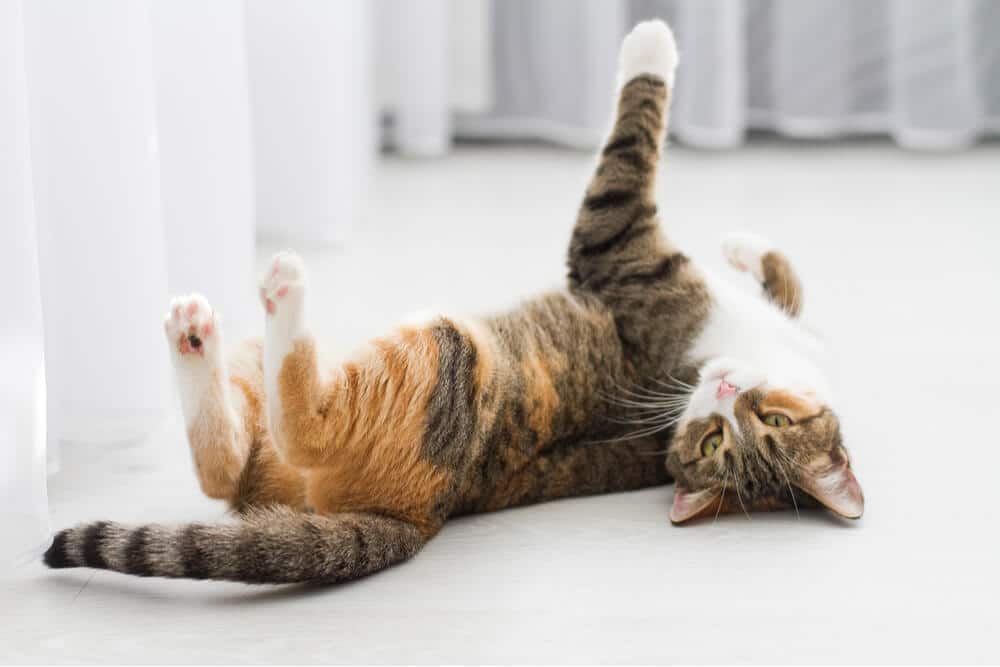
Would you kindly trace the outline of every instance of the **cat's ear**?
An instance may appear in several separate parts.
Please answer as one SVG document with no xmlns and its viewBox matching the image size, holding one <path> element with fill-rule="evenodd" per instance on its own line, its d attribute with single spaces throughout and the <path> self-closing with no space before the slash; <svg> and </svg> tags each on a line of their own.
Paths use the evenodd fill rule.
<svg viewBox="0 0 1000 667">
<path fill-rule="evenodd" d="M 856 519 L 862 516 L 864 509 L 864 498 L 862 490 L 847 461 L 813 474 L 803 477 L 796 485 L 829 509 L 841 516 L 851 519 Z"/>
<path fill-rule="evenodd" d="M 691 491 L 685 488 L 678 482 L 675 486 L 675 493 L 670 515 L 670 521 L 675 524 L 680 524 L 703 513 L 708 509 L 714 507 L 719 497 L 718 490 L 709 489 L 697 491 Z"/>
</svg>

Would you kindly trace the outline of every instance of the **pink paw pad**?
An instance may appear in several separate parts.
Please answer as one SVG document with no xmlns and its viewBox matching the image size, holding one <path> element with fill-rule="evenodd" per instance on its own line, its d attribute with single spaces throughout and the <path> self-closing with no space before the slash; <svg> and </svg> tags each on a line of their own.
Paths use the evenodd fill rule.
<svg viewBox="0 0 1000 667">
<path fill-rule="evenodd" d="M 192 295 L 187 297 L 182 297 L 175 300 L 164 322 L 165 330 L 168 338 L 181 355 L 196 354 L 200 356 L 205 356 L 205 342 L 216 333 L 217 329 L 212 309 L 201 295 Z"/>
<path fill-rule="evenodd" d="M 259 295 L 261 303 L 268 315 L 274 315 L 278 312 L 280 303 L 284 299 L 291 300 L 294 294 L 301 295 L 301 289 L 304 276 L 301 259 L 292 253 L 284 252 L 278 255 L 268 267 L 259 285 Z"/>
</svg>

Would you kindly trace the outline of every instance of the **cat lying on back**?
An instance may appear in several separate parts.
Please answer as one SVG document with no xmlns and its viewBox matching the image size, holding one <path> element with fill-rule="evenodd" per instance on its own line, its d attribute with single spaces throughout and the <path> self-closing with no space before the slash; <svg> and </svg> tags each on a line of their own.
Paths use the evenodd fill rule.
<svg viewBox="0 0 1000 667">
<path fill-rule="evenodd" d="M 377 571 L 414 555 L 450 516 L 578 495 L 603 493 L 677 482 L 670 518 L 675 523 L 721 512 L 790 508 L 817 501 L 843 517 L 860 517 L 864 501 L 844 448 L 827 381 L 818 364 L 823 346 L 795 320 L 801 306 L 801 285 L 785 258 L 754 237 L 733 237 L 724 245 L 729 262 L 761 282 L 765 297 L 741 293 L 699 271 L 662 233 L 654 201 L 654 182 L 677 60 L 674 38 L 664 22 L 640 23 L 624 41 L 620 63 L 620 91 L 615 123 L 583 201 L 569 248 L 568 287 L 528 301 L 512 312 L 480 319 L 444 317 L 374 340 L 352 360 L 322 366 L 305 324 L 305 270 L 299 258 L 286 252 L 274 258 L 260 287 L 266 320 L 264 341 L 245 341 L 223 360 L 220 326 L 210 305 L 199 295 L 175 299 L 164 323 L 176 370 L 195 468 L 205 494 L 228 501 L 241 520 L 228 524 L 128 527 L 103 521 L 59 532 L 44 558 L 51 568 L 87 566 L 138 575 L 264 582 L 345 581 Z"/>
</svg>

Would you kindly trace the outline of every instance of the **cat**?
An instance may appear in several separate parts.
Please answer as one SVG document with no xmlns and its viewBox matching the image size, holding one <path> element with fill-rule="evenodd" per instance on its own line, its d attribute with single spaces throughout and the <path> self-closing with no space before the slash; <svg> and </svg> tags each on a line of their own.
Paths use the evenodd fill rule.
<svg viewBox="0 0 1000 667">
<path fill-rule="evenodd" d="M 196 474 L 206 495 L 228 501 L 239 520 L 234 523 L 128 527 L 103 521 L 60 531 L 43 559 L 52 568 L 88 566 L 136 575 L 278 583 L 352 580 L 410 558 L 434 535 L 448 517 L 579 495 L 625 491 L 676 481 L 670 517 L 675 524 L 718 513 L 822 504 L 844 517 L 860 517 L 864 501 L 843 443 L 822 366 L 823 344 L 798 324 L 803 289 L 788 260 L 761 238 L 729 237 L 723 247 L 731 265 L 756 277 L 764 296 L 741 292 L 699 269 L 662 234 L 654 200 L 654 178 L 665 135 L 678 51 L 665 22 L 641 22 L 622 42 L 615 121 L 583 200 L 569 246 L 567 287 L 528 300 L 510 312 L 478 319 L 441 316 L 372 341 L 354 357 L 336 364 L 322 363 L 305 322 L 306 273 L 301 259 L 289 252 L 276 255 L 259 285 L 265 316 L 264 339 L 243 342 L 223 359 L 221 323 L 209 303 L 198 294 L 174 299 L 165 322 Z"/>
</svg>

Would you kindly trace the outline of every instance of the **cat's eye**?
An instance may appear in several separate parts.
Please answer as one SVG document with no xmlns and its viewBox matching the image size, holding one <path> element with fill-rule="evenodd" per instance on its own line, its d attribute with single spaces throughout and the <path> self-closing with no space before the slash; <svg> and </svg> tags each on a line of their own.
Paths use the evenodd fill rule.
<svg viewBox="0 0 1000 667">
<path fill-rule="evenodd" d="M 765 424 L 772 427 L 784 427 L 791 424 L 791 419 L 785 415 L 780 413 L 771 413 L 763 416 L 762 419 Z"/>
<path fill-rule="evenodd" d="M 723 435 L 721 432 L 717 432 L 707 437 L 703 442 L 701 447 L 702 453 L 706 458 L 712 456 L 723 443 Z"/>
</svg>

